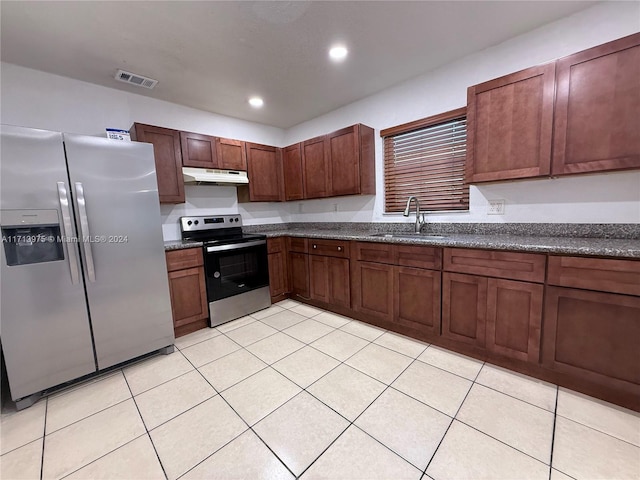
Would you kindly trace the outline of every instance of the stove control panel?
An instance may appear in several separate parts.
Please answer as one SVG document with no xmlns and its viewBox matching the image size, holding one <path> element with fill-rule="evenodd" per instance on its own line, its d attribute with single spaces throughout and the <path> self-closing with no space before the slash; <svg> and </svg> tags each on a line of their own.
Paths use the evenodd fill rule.
<svg viewBox="0 0 640 480">
<path fill-rule="evenodd" d="M 186 216 L 180 217 L 181 232 L 214 230 L 227 228 L 238 227 L 242 227 L 242 220 L 240 215 L 237 214 L 233 215 L 198 216 Z"/>
</svg>

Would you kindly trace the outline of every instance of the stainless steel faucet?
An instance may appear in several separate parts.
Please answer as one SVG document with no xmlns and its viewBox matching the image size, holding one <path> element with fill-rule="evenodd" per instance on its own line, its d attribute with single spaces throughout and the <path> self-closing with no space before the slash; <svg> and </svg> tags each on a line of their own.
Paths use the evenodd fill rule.
<svg viewBox="0 0 640 480">
<path fill-rule="evenodd" d="M 420 210 L 419 202 L 418 198 L 414 196 L 410 196 L 407 201 L 406 207 L 403 214 L 406 217 L 408 217 L 410 212 L 410 205 L 412 200 L 415 200 L 416 206 L 416 216 L 415 229 L 415 233 L 420 233 L 422 227 L 425 223 L 424 213 L 421 213 Z"/>
</svg>

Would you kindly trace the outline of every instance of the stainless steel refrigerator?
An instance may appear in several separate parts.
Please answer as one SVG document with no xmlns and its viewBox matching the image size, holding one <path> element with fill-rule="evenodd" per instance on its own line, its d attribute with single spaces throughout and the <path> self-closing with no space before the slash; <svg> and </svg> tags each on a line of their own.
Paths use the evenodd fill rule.
<svg viewBox="0 0 640 480">
<path fill-rule="evenodd" d="M 173 350 L 174 336 L 153 151 L 153 145 L 2 125 L 0 129 L 0 223 L 3 239 L 0 270 L 0 337 L 12 396 L 20 409 L 30 405 L 42 391 L 159 349 L 167 353 Z"/>
</svg>

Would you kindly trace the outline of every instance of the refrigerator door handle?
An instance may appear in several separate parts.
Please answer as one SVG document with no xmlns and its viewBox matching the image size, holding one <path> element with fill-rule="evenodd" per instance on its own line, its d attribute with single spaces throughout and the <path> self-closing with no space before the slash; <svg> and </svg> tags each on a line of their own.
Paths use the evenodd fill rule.
<svg viewBox="0 0 640 480">
<path fill-rule="evenodd" d="M 86 209 L 86 204 L 82 182 L 76 182 L 75 185 L 79 216 L 80 216 L 80 226 L 85 257 L 88 277 L 89 281 L 93 283 L 96 280 L 95 275 L 95 269 L 93 259 L 88 219 Z"/>
<path fill-rule="evenodd" d="M 72 250 L 73 241 L 72 240 L 73 237 L 71 215 L 69 201 L 66 187 L 64 182 L 57 182 L 58 191 L 63 223 L 63 233 L 65 237 L 66 248 L 68 257 L 72 286 L 73 285 L 77 284 L 79 280 L 78 262 L 75 251 Z"/>
</svg>

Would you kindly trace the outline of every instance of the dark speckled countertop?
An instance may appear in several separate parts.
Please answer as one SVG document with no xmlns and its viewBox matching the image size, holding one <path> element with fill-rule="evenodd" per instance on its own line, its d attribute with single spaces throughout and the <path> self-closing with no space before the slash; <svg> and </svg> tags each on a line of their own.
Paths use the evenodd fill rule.
<svg viewBox="0 0 640 480">
<path fill-rule="evenodd" d="M 637 227 L 633 225 L 617 226 L 613 227 L 613 234 L 628 238 L 602 238 L 610 235 L 601 225 L 579 228 L 575 226 L 562 230 L 558 227 L 546 228 L 536 228 L 532 226 L 516 228 L 508 226 L 487 228 L 472 228 L 468 226 L 463 233 L 441 229 L 417 235 L 412 235 L 406 224 L 355 224 L 351 225 L 342 223 L 333 225 L 325 224 L 308 224 L 251 226 L 244 229 L 249 232 L 265 234 L 269 238 L 284 236 L 391 243 L 445 247 L 472 248 L 572 255 L 640 258 L 640 240 L 637 235 Z M 165 250 L 188 248 L 202 246 L 200 242 L 169 241 L 165 243 Z M 594 230 L 600 238 L 588 237 Z M 380 236 L 386 233 L 393 236 Z M 501 230 L 509 233 L 499 233 Z"/>
</svg>

